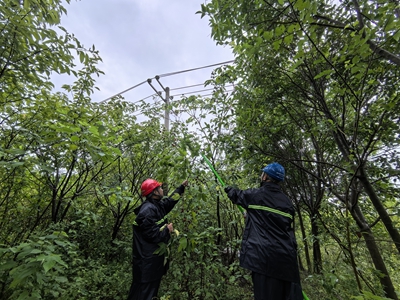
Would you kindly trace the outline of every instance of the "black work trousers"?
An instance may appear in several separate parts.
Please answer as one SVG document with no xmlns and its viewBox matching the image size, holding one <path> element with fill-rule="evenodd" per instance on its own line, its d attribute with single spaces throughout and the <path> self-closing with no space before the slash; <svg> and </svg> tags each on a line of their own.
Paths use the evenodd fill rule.
<svg viewBox="0 0 400 300">
<path fill-rule="evenodd" d="M 252 271 L 252 277 L 254 293 L 254 300 L 302 300 L 303 298 L 300 284 L 290 282 L 281 280 L 263 275 Z"/>
<path fill-rule="evenodd" d="M 152 299 L 157 297 L 159 287 L 161 282 L 161 277 L 160 279 L 155 281 L 143 283 L 139 282 L 133 282 L 130 289 L 129 295 L 127 300 L 152 300 Z"/>
</svg>

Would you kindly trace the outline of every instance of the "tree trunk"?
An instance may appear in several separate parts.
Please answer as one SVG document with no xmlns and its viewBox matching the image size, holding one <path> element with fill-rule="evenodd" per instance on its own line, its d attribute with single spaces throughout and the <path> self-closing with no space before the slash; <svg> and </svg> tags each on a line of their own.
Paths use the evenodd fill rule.
<svg viewBox="0 0 400 300">
<path fill-rule="evenodd" d="M 362 162 L 351 159 L 352 150 L 350 149 L 350 145 L 345 136 L 341 128 L 337 124 L 337 129 L 332 132 L 335 141 L 337 145 L 339 150 L 347 162 L 353 165 L 354 172 L 356 172 L 357 177 L 363 186 L 364 189 L 378 213 L 382 221 L 394 243 L 399 253 L 400 253 L 400 235 L 399 231 L 395 228 L 385 208 L 382 204 L 375 191 L 371 183 L 368 178 L 366 171 L 363 166 Z M 335 119 L 331 113 L 327 105 L 323 96 L 320 97 L 319 102 L 323 108 L 323 111 L 327 120 L 331 120 L 332 122 L 336 123 Z"/>
<path fill-rule="evenodd" d="M 314 273 L 319 274 L 321 274 L 322 270 L 322 259 L 320 246 L 319 239 L 319 229 L 316 216 L 312 215 L 311 217 L 311 221 L 313 240 L 313 269 Z"/>
<path fill-rule="evenodd" d="M 396 247 L 400 254 L 400 233 L 395 227 L 387 211 L 378 197 L 375 191 L 367 177 L 364 167 L 359 167 L 358 177 L 364 188 L 381 219 Z"/>
<path fill-rule="evenodd" d="M 220 207 L 220 196 L 219 194 L 217 195 L 216 208 L 217 220 L 217 224 L 218 228 L 221 228 L 221 224 Z M 221 245 L 221 235 L 219 234 L 217 234 L 216 244 L 217 246 Z"/>
<path fill-rule="evenodd" d="M 350 211 L 361 231 L 367 247 L 371 256 L 373 262 L 376 270 L 380 272 L 384 276 L 379 276 L 379 279 L 385 293 L 385 296 L 393 299 L 398 300 L 391 278 L 388 272 L 385 264 L 379 250 L 372 232 L 365 220 L 364 216 L 361 210 L 357 204 Z"/>
<path fill-rule="evenodd" d="M 312 269 L 310 257 L 308 246 L 307 238 L 301 213 L 299 205 L 296 205 L 297 211 L 297 213 L 299 220 L 302 236 L 302 238 L 304 246 L 305 255 L 307 264 L 307 268 L 308 272 L 311 272 Z"/>
</svg>

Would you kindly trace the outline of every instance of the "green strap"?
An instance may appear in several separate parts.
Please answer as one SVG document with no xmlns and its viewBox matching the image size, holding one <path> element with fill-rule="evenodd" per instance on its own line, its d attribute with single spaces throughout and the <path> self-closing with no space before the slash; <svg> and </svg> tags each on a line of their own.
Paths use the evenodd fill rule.
<svg viewBox="0 0 400 300">
<path fill-rule="evenodd" d="M 274 213 L 287 217 L 291 219 L 293 219 L 293 216 L 291 214 L 283 212 L 279 210 L 271 208 L 267 206 L 253 205 L 249 205 L 248 208 L 251 209 L 255 209 L 268 211 Z"/>
</svg>

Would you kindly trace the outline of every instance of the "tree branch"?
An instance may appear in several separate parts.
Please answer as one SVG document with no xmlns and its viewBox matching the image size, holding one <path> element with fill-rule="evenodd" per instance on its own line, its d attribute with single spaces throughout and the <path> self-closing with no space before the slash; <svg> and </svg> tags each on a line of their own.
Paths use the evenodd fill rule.
<svg viewBox="0 0 400 300">
<path fill-rule="evenodd" d="M 354 5 L 357 13 L 357 17 L 360 25 L 360 28 L 357 30 L 351 27 L 346 27 L 346 24 L 322 15 L 315 15 L 314 18 L 324 20 L 332 24 L 330 24 L 315 22 L 311 24 L 314 25 L 344 29 L 359 32 L 357 33 L 361 32 L 364 27 L 364 20 L 360 10 L 359 4 L 358 4 L 357 0 L 353 0 Z M 372 51 L 377 54 L 381 57 L 395 64 L 396 65 L 400 66 L 400 57 L 378 46 L 375 42 L 368 38 L 367 43 Z M 363 32 L 361 37 L 365 37 L 365 32 Z"/>
</svg>

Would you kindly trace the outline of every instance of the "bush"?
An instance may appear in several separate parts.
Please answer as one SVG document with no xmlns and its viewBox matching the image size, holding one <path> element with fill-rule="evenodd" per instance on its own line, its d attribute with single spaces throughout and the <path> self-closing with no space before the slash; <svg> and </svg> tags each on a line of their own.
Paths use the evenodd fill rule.
<svg viewBox="0 0 400 300">
<path fill-rule="evenodd" d="M 66 232 L 53 232 L 52 234 L 41 236 L 35 236 L 23 243 L 14 247 L 4 248 L 0 248 L 1 261 L 0 268 L 0 274 L 2 291 L 0 295 L 2 299 L 56 299 L 62 295 L 69 284 L 69 280 L 66 276 L 66 269 L 69 267 L 65 260 L 68 256 L 72 257 L 76 256 L 76 246 L 69 241 Z"/>
</svg>

